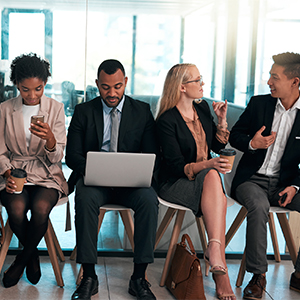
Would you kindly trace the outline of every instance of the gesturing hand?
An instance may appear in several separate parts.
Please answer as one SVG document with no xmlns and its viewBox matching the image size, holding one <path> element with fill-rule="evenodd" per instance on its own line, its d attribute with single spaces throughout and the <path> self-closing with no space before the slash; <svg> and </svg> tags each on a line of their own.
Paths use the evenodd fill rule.
<svg viewBox="0 0 300 300">
<path fill-rule="evenodd" d="M 267 136 L 262 136 L 262 132 L 264 131 L 266 127 L 264 126 L 262 126 L 256 133 L 251 141 L 251 147 L 253 147 L 255 149 L 266 149 L 271 145 L 274 143 L 276 136 L 276 132 L 271 131 L 271 135 Z"/>
<path fill-rule="evenodd" d="M 227 106 L 227 100 L 225 100 L 225 102 L 220 101 L 218 102 L 213 101 L 212 106 L 215 113 L 218 118 L 220 124 L 220 121 L 225 120 L 226 123 Z"/>
</svg>

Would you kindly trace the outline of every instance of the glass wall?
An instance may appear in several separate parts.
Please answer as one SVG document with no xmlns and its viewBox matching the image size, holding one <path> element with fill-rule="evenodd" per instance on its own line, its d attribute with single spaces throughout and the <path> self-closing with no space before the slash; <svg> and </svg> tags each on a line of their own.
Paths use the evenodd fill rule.
<svg viewBox="0 0 300 300">
<path fill-rule="evenodd" d="M 300 29 L 300 2 L 296 0 L 285 1 L 277 0 L 176 0 L 168 2 L 164 1 L 140 0 L 109 1 L 103 0 L 47 0 L 43 1 L 33 0 L 12 0 L 0 2 L 1 20 L 0 101 L 16 96 L 17 91 L 9 80 L 9 66 L 14 57 L 26 52 L 35 52 L 49 60 L 51 64 L 52 76 L 46 87 L 45 94 L 65 104 L 66 127 L 68 127 L 75 105 L 83 101 L 88 101 L 98 95 L 95 83 L 98 65 L 105 59 L 116 58 L 124 64 L 129 79 L 126 93 L 147 101 L 154 96 L 156 100 L 161 93 L 164 79 L 167 72 L 174 64 L 182 62 L 196 63 L 204 79 L 204 96 L 221 100 L 227 99 L 243 107 L 253 94 L 268 93 L 269 89 L 266 83 L 272 63 L 272 55 L 287 51 L 299 52 L 298 33 Z M 67 178 L 70 170 L 65 169 Z"/>
</svg>

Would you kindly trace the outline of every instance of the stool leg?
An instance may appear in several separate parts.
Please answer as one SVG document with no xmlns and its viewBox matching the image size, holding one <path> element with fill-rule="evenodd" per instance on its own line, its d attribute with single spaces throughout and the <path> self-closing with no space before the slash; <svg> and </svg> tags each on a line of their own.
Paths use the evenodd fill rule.
<svg viewBox="0 0 300 300">
<path fill-rule="evenodd" d="M 1 272 L 5 259 L 7 255 L 8 250 L 12 237 L 13 233 L 11 229 L 9 224 L 9 220 L 6 221 L 5 230 L 5 236 L 3 244 L 0 250 L 0 272 Z"/>
<path fill-rule="evenodd" d="M 169 247 L 166 258 L 162 274 L 160 284 L 160 286 L 164 286 L 165 284 L 166 279 L 170 266 L 171 261 L 173 257 L 176 248 L 176 244 L 178 241 L 178 239 L 181 229 L 185 213 L 186 212 L 182 210 L 178 210 L 173 230 L 170 242 Z"/>
<path fill-rule="evenodd" d="M 119 212 L 121 216 L 125 229 L 126 232 L 128 237 L 133 251 L 134 251 L 134 224 L 132 219 L 130 210 L 120 210 Z"/>
<path fill-rule="evenodd" d="M 163 236 L 171 221 L 176 212 L 176 209 L 172 208 L 169 207 L 166 212 L 161 222 L 156 234 L 156 240 L 154 250 L 155 250 L 162 237 Z"/>
<path fill-rule="evenodd" d="M 48 227 L 49 229 L 52 237 L 57 254 L 61 262 L 63 262 L 65 261 L 65 257 L 59 243 L 55 232 L 51 221 L 49 218 Z"/>
<path fill-rule="evenodd" d="M 225 247 L 225 249 L 235 234 L 236 232 L 239 228 L 246 217 L 247 215 L 247 209 L 244 207 L 242 207 L 239 212 L 234 221 L 228 230 L 226 234 L 226 238 Z"/>
<path fill-rule="evenodd" d="M 44 237 L 47 247 L 50 259 L 53 269 L 56 279 L 58 286 L 63 287 L 64 285 L 64 284 L 61 272 L 59 266 L 58 260 L 56 254 L 55 246 L 51 235 L 51 231 L 48 225 L 48 228 Z"/>
<path fill-rule="evenodd" d="M 246 270 L 246 253 L 244 250 L 244 252 L 241 263 L 239 270 L 238 277 L 237 276 L 236 286 L 239 287 L 242 285 Z"/>
<path fill-rule="evenodd" d="M 277 217 L 281 226 L 282 231 L 284 235 L 289 252 L 293 263 L 295 265 L 297 258 L 297 251 L 295 243 L 293 237 L 288 220 L 286 214 L 287 213 L 277 213 Z"/>
<path fill-rule="evenodd" d="M 281 260 L 279 248 L 278 243 L 277 235 L 275 226 L 274 217 L 273 213 L 269 213 L 269 227 L 272 241 L 274 252 L 275 261 L 278 262 L 282 261 Z"/>
</svg>

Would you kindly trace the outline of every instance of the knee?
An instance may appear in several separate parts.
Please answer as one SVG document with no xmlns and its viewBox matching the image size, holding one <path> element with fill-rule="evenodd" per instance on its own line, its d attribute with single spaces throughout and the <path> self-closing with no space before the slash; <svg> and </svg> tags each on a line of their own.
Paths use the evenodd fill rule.
<svg viewBox="0 0 300 300">
<path fill-rule="evenodd" d="M 143 190 L 143 189 L 139 192 L 137 204 L 138 202 L 138 210 L 139 208 L 148 214 L 155 215 L 159 214 L 158 213 L 158 204 L 159 204 L 156 193 L 151 189 L 147 189 Z"/>
<path fill-rule="evenodd" d="M 52 209 L 52 206 L 46 201 L 40 201 L 36 203 L 35 204 L 31 209 L 31 213 L 33 217 L 38 217 L 39 220 L 43 220 L 40 222 L 46 222 L 44 221 L 48 220 L 49 215 Z"/>
</svg>

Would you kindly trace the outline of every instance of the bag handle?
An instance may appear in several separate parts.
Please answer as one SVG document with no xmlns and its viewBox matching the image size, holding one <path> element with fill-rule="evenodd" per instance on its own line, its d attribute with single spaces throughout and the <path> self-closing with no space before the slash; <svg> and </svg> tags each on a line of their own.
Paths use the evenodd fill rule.
<svg viewBox="0 0 300 300">
<path fill-rule="evenodd" d="M 192 242 L 191 239 L 188 234 L 183 234 L 182 236 L 181 243 L 185 244 L 185 240 L 187 240 L 189 247 L 192 253 L 195 254 L 195 250 Z"/>
</svg>

